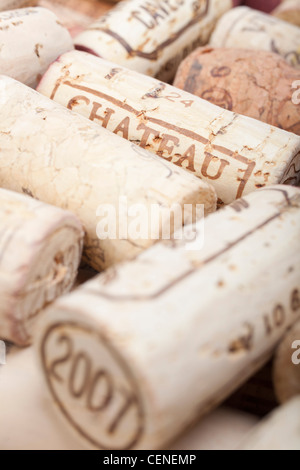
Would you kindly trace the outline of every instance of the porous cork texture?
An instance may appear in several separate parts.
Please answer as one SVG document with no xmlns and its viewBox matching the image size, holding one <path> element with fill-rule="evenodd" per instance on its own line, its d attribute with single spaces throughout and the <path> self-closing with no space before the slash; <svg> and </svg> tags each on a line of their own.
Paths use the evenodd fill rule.
<svg viewBox="0 0 300 470">
<path fill-rule="evenodd" d="M 267 123 L 296 134 L 300 135 L 300 109 L 299 105 L 300 91 L 297 91 L 297 80 L 300 80 L 300 71 L 292 67 L 278 55 L 272 52 L 238 49 L 201 47 L 197 49 L 183 61 L 178 71 L 174 82 L 175 86 L 189 92 L 223 108 Z"/>
</svg>

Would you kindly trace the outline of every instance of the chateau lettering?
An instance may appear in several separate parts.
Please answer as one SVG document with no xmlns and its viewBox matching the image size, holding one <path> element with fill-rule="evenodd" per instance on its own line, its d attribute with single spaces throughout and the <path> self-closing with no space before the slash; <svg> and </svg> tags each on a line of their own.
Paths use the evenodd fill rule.
<svg viewBox="0 0 300 470">
<path fill-rule="evenodd" d="M 245 187 L 255 168 L 256 163 L 224 147 L 217 145 L 209 145 L 209 140 L 193 131 L 179 127 L 159 119 L 146 115 L 146 111 L 135 109 L 126 103 L 115 98 L 95 90 L 67 81 L 55 87 L 51 97 L 53 99 L 59 88 L 67 86 L 70 95 L 70 88 L 82 90 L 85 94 L 78 94 L 69 99 L 67 107 L 76 112 L 76 108 L 91 120 L 96 122 L 118 135 L 148 150 L 154 151 L 157 155 L 199 176 L 213 181 L 221 179 L 225 175 L 234 172 L 238 174 L 235 198 L 240 198 L 243 194 Z M 160 94 L 156 96 L 149 94 L 153 99 L 153 107 L 156 107 L 155 98 L 179 103 L 186 108 L 192 106 L 193 101 L 184 99 L 179 93 L 169 92 L 164 96 Z"/>
<path fill-rule="evenodd" d="M 141 2 L 141 5 L 136 7 L 133 11 L 129 11 L 127 22 L 133 20 L 137 22 L 148 30 L 152 30 L 174 14 L 178 12 L 182 6 L 185 8 L 185 17 L 186 15 L 186 0 L 149 0 Z M 110 19 L 114 17 L 114 12 L 125 10 L 128 4 L 119 3 L 113 10 L 108 12 L 97 21 L 97 26 L 93 25 L 90 29 L 101 29 L 101 26 L 109 27 L 110 23 Z M 195 0 L 194 2 L 190 1 L 190 6 L 193 14 L 196 18 L 200 13 L 200 15 L 208 9 L 208 0 Z M 176 19 L 179 15 L 174 16 Z"/>
<path fill-rule="evenodd" d="M 153 0 L 142 3 L 140 7 L 131 13 L 131 17 L 135 19 L 144 25 L 148 30 L 153 29 L 160 24 L 161 21 L 164 20 L 174 12 L 175 12 L 185 3 L 184 0 Z"/>
</svg>

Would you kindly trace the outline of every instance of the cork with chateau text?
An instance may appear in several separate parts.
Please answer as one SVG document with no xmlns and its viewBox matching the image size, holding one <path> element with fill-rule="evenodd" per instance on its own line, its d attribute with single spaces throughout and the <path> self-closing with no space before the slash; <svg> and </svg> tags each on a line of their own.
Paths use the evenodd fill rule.
<svg viewBox="0 0 300 470">
<path fill-rule="evenodd" d="M 90 52 L 94 54 L 148 75 L 154 76 L 164 81 L 168 81 L 172 79 L 180 62 L 190 52 L 198 46 L 207 44 L 210 36 L 219 18 L 233 6 L 232 0 L 163 0 L 159 2 L 152 0 L 133 0 L 122 2 L 90 26 L 75 38 L 75 45 L 77 49 Z"/>
<path fill-rule="evenodd" d="M 83 52 L 74 51 L 63 55 L 48 69 L 38 88 L 38 91 L 128 140 L 181 167 L 213 185 L 219 198 L 219 205 L 227 204 L 260 187 L 276 183 L 297 184 L 300 180 L 300 137 L 280 129 L 258 121 L 220 108 L 198 97 L 167 84 Z"/>
</svg>

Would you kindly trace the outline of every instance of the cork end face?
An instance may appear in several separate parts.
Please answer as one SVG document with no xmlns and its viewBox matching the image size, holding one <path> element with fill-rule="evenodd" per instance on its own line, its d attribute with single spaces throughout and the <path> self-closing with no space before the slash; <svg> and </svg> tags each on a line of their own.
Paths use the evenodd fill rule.
<svg viewBox="0 0 300 470">
<path fill-rule="evenodd" d="M 40 244 L 40 248 L 35 254 L 34 258 L 27 268 L 25 284 L 15 293 L 13 300 L 13 307 L 8 316 L 8 319 L 11 325 L 11 330 L 8 339 L 12 341 L 19 346 L 27 346 L 31 344 L 35 331 L 37 318 L 43 309 L 58 297 L 71 290 L 77 275 L 78 266 L 80 262 L 82 250 L 82 231 L 75 227 L 61 227 L 53 233 L 51 233 Z"/>
<path fill-rule="evenodd" d="M 43 371 L 48 387 L 53 399 L 57 404 L 61 415 L 79 439 L 90 448 L 103 450 L 107 449 L 124 450 L 134 449 L 138 447 L 143 437 L 144 429 L 144 412 L 137 384 L 128 367 L 124 361 L 102 334 L 98 333 L 95 329 L 75 321 L 73 314 L 73 321 L 53 322 L 44 329 L 39 342 L 39 353 Z M 60 311 L 57 307 L 55 314 Z M 63 311 L 62 316 L 67 312 Z"/>
</svg>

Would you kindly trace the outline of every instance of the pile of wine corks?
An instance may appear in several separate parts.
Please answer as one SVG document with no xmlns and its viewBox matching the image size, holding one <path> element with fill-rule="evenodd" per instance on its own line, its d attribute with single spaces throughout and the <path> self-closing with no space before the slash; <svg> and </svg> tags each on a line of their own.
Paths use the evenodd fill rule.
<svg viewBox="0 0 300 470">
<path fill-rule="evenodd" d="M 183 450 L 300 450 L 300 250 L 300 52 L 299 1 L 165 0 L 130 0 L 118 3 L 98 0 L 6 1 L 0 7 L 0 404 L 0 449 Z"/>
</svg>

